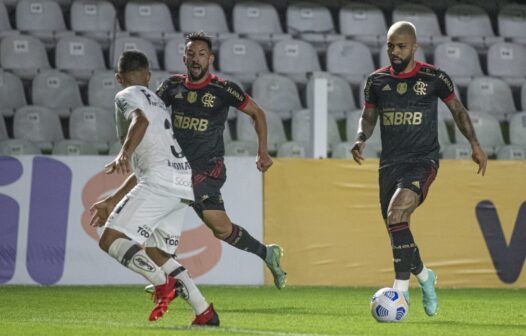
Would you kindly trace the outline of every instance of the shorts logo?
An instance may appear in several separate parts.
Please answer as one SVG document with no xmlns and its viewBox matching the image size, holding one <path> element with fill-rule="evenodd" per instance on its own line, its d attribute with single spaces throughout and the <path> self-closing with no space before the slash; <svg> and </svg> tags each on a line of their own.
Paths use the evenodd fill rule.
<svg viewBox="0 0 526 336">
<path fill-rule="evenodd" d="M 187 96 L 187 99 L 188 103 L 192 104 L 196 102 L 197 100 L 197 92 L 193 91 L 190 91 Z"/>
<path fill-rule="evenodd" d="M 215 100 L 216 97 L 209 93 L 206 93 L 202 98 L 201 100 L 203 104 L 204 107 L 213 108 Z"/>
<path fill-rule="evenodd" d="M 153 273 L 155 269 L 155 267 L 147 260 L 142 256 L 138 255 L 140 256 L 135 256 L 132 260 L 134 265 L 139 268 L 148 272 Z"/>
<path fill-rule="evenodd" d="M 426 95 L 427 91 L 427 88 L 428 84 L 419 79 L 414 85 L 413 88 L 414 92 L 418 95 Z"/>
<path fill-rule="evenodd" d="M 412 184 L 413 185 L 418 188 L 420 189 L 420 185 L 419 181 L 416 181 L 412 182 Z"/>
<path fill-rule="evenodd" d="M 407 91 L 407 83 L 405 82 L 400 82 L 399 84 L 398 82 L 396 89 L 398 94 L 402 95 L 406 93 Z"/>
</svg>

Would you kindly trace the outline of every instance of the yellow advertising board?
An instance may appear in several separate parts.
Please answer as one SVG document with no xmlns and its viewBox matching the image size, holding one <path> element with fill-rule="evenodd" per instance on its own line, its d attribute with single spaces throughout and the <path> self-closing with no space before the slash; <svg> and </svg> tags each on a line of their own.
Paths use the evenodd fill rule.
<svg viewBox="0 0 526 336">
<path fill-rule="evenodd" d="M 288 285 L 380 286 L 391 285 L 394 275 L 389 237 L 380 213 L 378 189 L 378 161 L 369 159 L 361 167 L 349 160 L 276 159 L 274 165 L 264 176 L 264 226 L 266 242 L 279 242 L 284 248 L 283 268 L 288 272 Z M 514 161 L 490 161 L 485 178 L 476 174 L 477 167 L 472 161 L 452 161 L 442 160 L 437 178 L 431 187 L 427 199 L 412 216 L 410 225 L 424 263 L 435 270 L 439 278 L 439 285 L 443 287 L 526 287 L 524 260 L 526 256 L 526 162 Z"/>
</svg>

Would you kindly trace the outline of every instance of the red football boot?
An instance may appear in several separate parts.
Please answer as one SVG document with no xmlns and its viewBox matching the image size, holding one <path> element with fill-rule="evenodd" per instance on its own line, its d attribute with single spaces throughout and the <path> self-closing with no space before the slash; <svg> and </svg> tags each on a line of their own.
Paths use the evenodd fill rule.
<svg viewBox="0 0 526 336">
<path fill-rule="evenodd" d="M 168 310 L 169 305 L 177 296 L 175 290 L 175 286 L 176 282 L 175 278 L 168 276 L 166 284 L 155 286 L 154 301 L 156 304 L 149 317 L 149 321 L 155 321 L 162 317 Z"/>
<path fill-rule="evenodd" d="M 219 317 L 215 310 L 214 309 L 212 304 L 210 304 L 208 308 L 202 313 L 196 316 L 192 323 L 192 325 L 197 326 L 219 326 L 220 322 Z"/>
</svg>

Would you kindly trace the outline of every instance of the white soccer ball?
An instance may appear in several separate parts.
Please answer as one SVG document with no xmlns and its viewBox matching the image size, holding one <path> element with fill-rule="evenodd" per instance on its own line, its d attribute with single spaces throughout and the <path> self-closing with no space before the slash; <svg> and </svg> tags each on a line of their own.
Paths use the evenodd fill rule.
<svg viewBox="0 0 526 336">
<path fill-rule="evenodd" d="M 374 318 L 379 322 L 401 322 L 408 313 L 408 305 L 401 291 L 391 288 L 382 288 L 375 293 L 372 298 L 370 304 L 371 312 Z"/>
</svg>

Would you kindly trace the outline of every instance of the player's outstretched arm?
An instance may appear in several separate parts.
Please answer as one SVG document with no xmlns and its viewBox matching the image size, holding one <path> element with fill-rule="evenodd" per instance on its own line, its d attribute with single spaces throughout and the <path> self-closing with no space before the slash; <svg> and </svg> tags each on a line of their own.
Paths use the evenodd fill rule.
<svg viewBox="0 0 526 336">
<path fill-rule="evenodd" d="M 460 100 L 456 97 L 455 97 L 446 103 L 453 116 L 455 122 L 460 131 L 464 135 L 471 145 L 472 149 L 472 158 L 475 163 L 479 166 L 477 174 L 482 174 L 483 177 L 485 174 L 487 163 L 487 156 L 480 146 L 474 129 L 470 118 L 468 112 Z"/>
<path fill-rule="evenodd" d="M 130 162 L 131 156 L 143 138 L 149 123 L 148 120 L 144 114 L 140 109 L 137 109 L 131 113 L 131 122 L 125 139 L 122 147 L 116 158 L 105 166 L 107 175 L 115 172 L 121 174 L 129 174 L 131 171 L 131 167 Z"/>
<path fill-rule="evenodd" d="M 364 107 L 361 118 L 360 118 L 356 137 L 354 146 L 351 151 L 351 153 L 355 162 L 361 165 L 361 163 L 364 159 L 363 154 L 363 150 L 365 147 L 365 141 L 372 135 L 374 128 L 376 124 L 378 114 L 376 108 L 370 108 Z"/>
<path fill-rule="evenodd" d="M 266 119 L 264 111 L 250 98 L 248 98 L 249 100 L 245 107 L 242 111 L 248 115 L 254 120 L 254 124 L 255 130 L 257 134 L 258 140 L 258 155 L 256 161 L 257 169 L 263 172 L 267 171 L 273 163 L 272 159 L 268 153 L 267 144 L 267 136 L 268 132 Z"/>
</svg>

